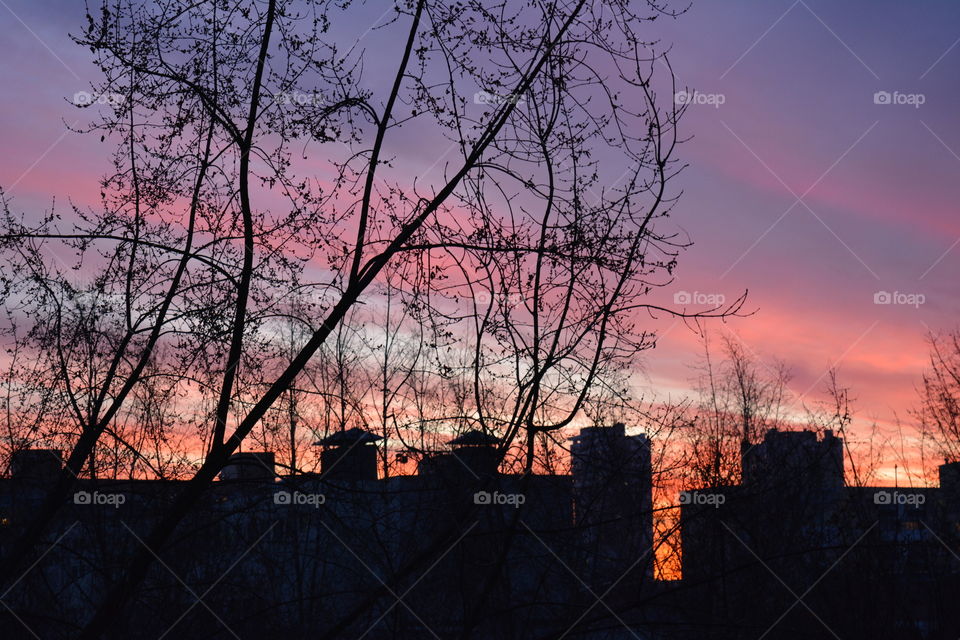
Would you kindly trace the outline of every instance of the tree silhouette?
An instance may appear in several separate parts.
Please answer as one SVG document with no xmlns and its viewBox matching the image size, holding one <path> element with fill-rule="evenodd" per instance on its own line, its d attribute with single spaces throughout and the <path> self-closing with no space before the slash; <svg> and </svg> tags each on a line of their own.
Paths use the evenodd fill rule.
<svg viewBox="0 0 960 640">
<path fill-rule="evenodd" d="M 675 13 L 663 3 L 580 0 L 560 3 L 402 2 L 388 8 L 374 28 L 389 35 L 368 49 L 343 44 L 343 32 L 364 19 L 362 6 L 347 1 L 176 2 L 162 4 L 107 1 L 90 14 L 75 42 L 91 51 L 103 77 L 93 91 L 119 96 L 86 130 L 116 144 L 113 174 L 103 179 L 101 204 L 32 220 L 5 208 L 3 250 L 11 263 L 3 291 L 6 310 L 29 328 L 12 333 L 16 349 L 39 362 L 23 404 L 39 431 L 50 430 L 51 404 L 64 414 L 50 439 L 70 451 L 56 485 L 4 561 L 4 583 L 13 581 L 81 477 L 121 458 L 96 452 L 104 447 L 127 448 L 129 468 L 146 476 L 185 470 L 169 461 L 183 458 L 191 444 L 170 440 L 171 423 L 194 430 L 204 453 L 84 629 L 84 637 L 99 637 L 115 622 L 160 551 L 245 439 L 287 407 L 290 471 L 297 472 L 295 424 L 310 367 L 335 336 L 363 330 L 348 324 L 386 282 L 405 309 L 409 340 L 426 339 L 429 354 L 412 361 L 410 375 L 381 376 L 380 423 L 385 430 L 395 384 L 452 387 L 461 405 L 434 423 L 454 431 L 471 422 L 500 437 L 500 457 L 513 450 L 522 469 L 533 471 L 537 438 L 566 426 L 654 338 L 637 323 L 642 311 L 712 318 L 737 312 L 744 301 L 694 314 L 650 304 L 648 293 L 669 282 L 683 241 L 664 223 L 679 192 L 668 185 L 683 167 L 676 160 L 678 108 L 656 99 L 676 92 L 668 62 L 644 32 L 655 18 Z M 340 390 L 314 389 L 321 402 L 371 403 L 371 391 L 353 387 L 348 398 L 339 369 Z M 73 265 L 49 260 L 47 251 L 72 251 Z M 422 430 L 422 417 L 411 412 L 399 418 Z M 283 334 L 279 318 L 298 329 Z M 386 317 L 386 334 L 399 331 Z"/>
</svg>

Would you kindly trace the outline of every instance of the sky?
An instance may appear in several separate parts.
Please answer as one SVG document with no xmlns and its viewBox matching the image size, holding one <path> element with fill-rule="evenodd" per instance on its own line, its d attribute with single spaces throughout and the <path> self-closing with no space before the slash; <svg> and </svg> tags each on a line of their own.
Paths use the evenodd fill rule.
<svg viewBox="0 0 960 640">
<path fill-rule="evenodd" d="M 695 244 L 681 255 L 676 278 L 660 295 L 693 302 L 723 295 L 730 301 L 747 290 L 750 316 L 710 325 L 715 337 L 729 336 L 761 359 L 778 358 L 791 366 L 793 395 L 812 402 L 821 397 L 828 369 L 836 367 L 855 400 L 856 427 L 865 437 L 872 422 L 890 434 L 898 418 L 909 428 L 926 357 L 925 334 L 955 328 L 960 300 L 955 274 L 960 264 L 960 122 L 956 117 L 960 103 L 960 3 L 945 0 L 920 3 L 879 0 L 694 0 L 684 16 L 652 22 L 648 35 L 670 49 L 670 62 L 683 89 L 673 99 L 690 103 L 681 130 L 691 138 L 678 152 L 689 166 L 679 179 L 684 193 L 672 216 Z M 18 210 L 39 212 L 54 202 L 95 203 L 99 176 L 107 170 L 110 142 L 68 131 L 83 121 L 69 101 L 96 76 L 88 54 L 67 37 L 83 24 L 82 2 L 0 0 L 0 38 L 5 62 L 0 67 L 1 184 Z M 645 357 L 643 383 L 665 394 L 681 394 L 690 386 L 699 349 L 696 335 L 682 322 L 662 318 L 650 321 L 662 334 L 656 349 Z M 368 3 L 367 13 L 377 18 L 379 3 Z M 346 26 L 361 35 L 369 30 L 359 23 Z"/>
<path fill-rule="evenodd" d="M 691 165 L 683 180 L 685 193 L 676 214 L 696 243 L 681 262 L 676 285 L 680 290 L 735 295 L 746 289 L 754 316 L 729 322 L 715 333 L 734 333 L 752 352 L 784 359 L 795 373 L 790 389 L 812 401 L 823 388 L 828 368 L 837 367 L 841 383 L 851 388 L 860 427 L 875 421 L 888 434 L 898 417 L 909 427 L 926 356 L 925 334 L 955 328 L 958 304 L 956 270 L 960 263 L 960 221 L 957 214 L 960 168 L 960 129 L 956 117 L 960 94 L 956 80 L 960 64 L 960 4 L 945 2 L 800 2 L 694 2 L 687 14 L 667 27 L 662 38 L 673 45 L 671 61 L 680 80 L 704 96 L 690 104 L 685 125 L 694 137 L 683 152 Z M 659 346 L 664 352 L 681 354 L 690 340 L 682 329 L 670 330 Z M 651 375 L 679 379 L 683 366 L 682 356 L 670 370 Z"/>
</svg>

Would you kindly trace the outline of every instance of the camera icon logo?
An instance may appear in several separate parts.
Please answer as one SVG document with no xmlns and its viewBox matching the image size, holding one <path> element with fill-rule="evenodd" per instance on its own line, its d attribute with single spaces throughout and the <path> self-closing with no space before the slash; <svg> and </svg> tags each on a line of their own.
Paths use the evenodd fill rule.
<svg viewBox="0 0 960 640">
<path fill-rule="evenodd" d="M 888 505 L 892 503 L 892 496 L 890 492 L 884 491 L 878 491 L 874 493 L 874 503 L 878 505 Z"/>
<path fill-rule="evenodd" d="M 292 493 L 285 491 L 279 491 L 274 494 L 274 504 L 281 505 L 290 505 L 292 501 Z"/>
<path fill-rule="evenodd" d="M 892 296 L 890 292 L 884 291 L 879 291 L 874 294 L 873 298 L 874 304 L 888 305 L 892 303 Z"/>
<path fill-rule="evenodd" d="M 77 106 L 88 106 L 94 103 L 94 99 L 93 95 L 86 91 L 77 91 L 73 96 L 73 103 Z"/>
<path fill-rule="evenodd" d="M 90 505 L 92 502 L 92 496 L 89 492 L 85 491 L 79 491 L 74 494 L 74 504 L 81 505 Z"/>
<path fill-rule="evenodd" d="M 892 94 L 887 91 L 878 91 L 874 93 L 873 98 L 874 104 L 881 105 L 887 105 L 892 103 Z"/>
<path fill-rule="evenodd" d="M 492 497 L 490 493 L 485 491 L 479 491 L 474 494 L 474 503 L 480 505 L 489 505 L 492 501 Z"/>
<path fill-rule="evenodd" d="M 692 304 L 692 293 L 685 291 L 681 291 L 674 294 L 674 304 Z"/>
</svg>

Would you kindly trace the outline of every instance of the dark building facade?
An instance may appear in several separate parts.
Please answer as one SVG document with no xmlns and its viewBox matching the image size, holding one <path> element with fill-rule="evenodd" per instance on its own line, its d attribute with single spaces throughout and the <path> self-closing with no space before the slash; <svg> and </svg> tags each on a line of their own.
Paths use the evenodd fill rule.
<svg viewBox="0 0 960 640">
<path fill-rule="evenodd" d="M 627 569 L 628 556 L 616 555 L 617 563 L 599 567 L 583 547 L 598 540 L 634 539 L 616 553 L 633 554 L 653 533 L 635 529 L 649 524 L 649 499 L 585 502 L 600 481 L 619 496 L 649 495 L 649 448 L 645 440 L 627 437 L 622 426 L 590 430 L 585 438 L 603 438 L 604 448 L 582 452 L 572 476 L 502 474 L 496 469 L 498 439 L 482 432 L 465 433 L 422 461 L 417 476 L 377 477 L 377 437 L 358 429 L 323 438 L 320 475 L 277 475 L 273 453 L 237 453 L 165 549 L 156 550 L 157 560 L 123 620 L 117 620 L 116 638 L 408 638 L 532 638 L 594 625 L 597 603 L 595 584 L 610 584 Z M 181 482 L 80 480 L 72 502 L 61 509 L 56 525 L 38 546 L 39 560 L 3 601 L 11 608 L 0 612 L 0 638 L 70 638 L 83 623 L 184 486 Z M 22 452 L 9 479 L 0 480 L 0 544 L 5 552 L 42 501 L 61 464 L 55 452 Z M 631 577 L 631 589 L 651 588 L 642 573 Z M 641 459 L 620 467 L 622 451 L 640 454 Z M 573 511 L 589 506 L 602 518 L 578 516 Z M 579 631 L 571 637 L 614 638 L 619 634 L 586 635 Z M 601 527 L 600 538 L 589 531 Z"/>
<path fill-rule="evenodd" d="M 273 453 L 249 452 L 235 455 L 164 549 L 155 549 L 156 561 L 110 638 L 369 638 L 650 640 L 876 638 L 937 640 L 960 637 L 957 599 L 960 594 L 960 463 L 940 467 L 940 488 L 850 487 L 843 480 L 843 440 L 831 433 L 772 431 L 743 451 L 743 482 L 681 494 L 682 579 L 655 581 L 652 568 L 653 523 L 651 441 L 618 425 L 582 429 L 572 440 L 570 475 L 505 474 L 498 469 L 500 440 L 482 431 L 466 432 L 420 460 L 417 475 L 380 478 L 377 472 L 379 438 L 357 429 L 322 439 L 321 474 L 278 475 Z M 84 479 L 28 562 L 26 571 L 0 600 L 0 638 L 70 638 L 76 634 L 185 485 L 175 481 L 113 481 Z M 5 555 L 56 481 L 61 464 L 58 451 L 21 451 L 12 459 L 10 478 L 0 479 L 0 546 Z"/>
<path fill-rule="evenodd" d="M 652 579 L 654 572 L 653 542 L 651 442 L 645 434 L 626 436 L 624 423 L 617 423 L 609 427 L 591 427 L 582 429 L 572 440 L 570 451 L 573 496 L 574 522 L 582 538 L 582 565 L 589 580 L 599 588 L 621 579 L 625 569 L 630 568 Z"/>
<path fill-rule="evenodd" d="M 842 440 L 828 431 L 820 436 L 810 431 L 769 431 L 761 442 L 743 450 L 743 479 L 740 485 L 710 488 L 683 494 L 681 502 L 683 581 L 691 601 L 690 637 L 740 638 L 755 637 L 784 638 L 957 638 L 960 622 L 955 602 L 960 594 L 960 566 L 956 464 L 941 467 L 941 488 L 854 487 L 844 484 Z"/>
</svg>

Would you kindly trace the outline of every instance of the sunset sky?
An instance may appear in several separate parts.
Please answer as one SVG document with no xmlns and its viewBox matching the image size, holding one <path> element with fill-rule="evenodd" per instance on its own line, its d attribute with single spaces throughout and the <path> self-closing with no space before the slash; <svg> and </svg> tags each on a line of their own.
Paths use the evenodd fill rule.
<svg viewBox="0 0 960 640">
<path fill-rule="evenodd" d="M 960 4 L 946 0 L 918 4 L 880 0 L 825 1 L 694 0 L 689 12 L 675 20 L 656 20 L 648 35 L 672 46 L 670 61 L 681 85 L 697 92 L 681 128 L 692 138 L 678 153 L 690 165 L 678 181 L 685 192 L 672 217 L 696 244 L 681 255 L 676 281 L 656 296 L 670 303 L 678 293 L 724 295 L 729 301 L 749 289 L 747 308 L 756 314 L 711 326 L 714 336 L 733 335 L 761 358 L 781 358 L 793 368 L 792 392 L 812 401 L 821 396 L 827 370 L 836 365 L 843 383 L 852 388 L 860 433 L 873 421 L 889 432 L 897 415 L 908 425 L 926 355 L 925 334 L 955 327 L 960 296 L 955 275 L 960 264 L 960 122 L 956 116 L 960 102 Z M 88 54 L 67 38 L 84 24 L 82 3 L 0 0 L 0 37 L 7 62 L 0 71 L 0 126 L 6 133 L 0 158 L 0 182 L 17 211 L 40 212 L 52 203 L 95 204 L 112 143 L 69 132 L 66 125 L 81 125 L 87 118 L 69 103 L 96 75 Z M 664 318 L 650 321 L 663 336 L 643 364 L 647 383 L 665 394 L 680 394 L 689 388 L 699 350 L 696 336 L 683 323 Z M 344 30 L 368 38 L 382 37 L 359 22 Z M 388 3 L 367 3 L 373 21 Z M 875 304 L 877 292 L 890 292 L 893 304 Z"/>
</svg>

